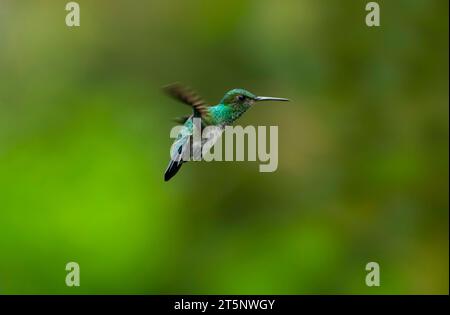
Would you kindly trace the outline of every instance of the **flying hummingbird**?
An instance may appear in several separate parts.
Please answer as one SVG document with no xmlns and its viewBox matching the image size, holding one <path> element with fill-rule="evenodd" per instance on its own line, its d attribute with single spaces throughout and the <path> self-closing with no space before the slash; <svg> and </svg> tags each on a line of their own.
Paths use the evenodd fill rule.
<svg viewBox="0 0 450 315">
<path fill-rule="evenodd" d="M 257 96 L 247 90 L 238 88 L 228 91 L 217 105 L 213 106 L 209 106 L 201 97 L 192 90 L 177 83 L 166 86 L 164 89 L 168 94 L 183 103 L 193 108 L 193 113 L 176 119 L 177 122 L 183 125 L 176 138 L 172 147 L 171 159 L 164 175 L 164 180 L 167 181 L 175 175 L 181 167 L 184 162 L 182 158 L 184 151 L 190 145 L 194 131 L 194 127 L 193 118 L 200 118 L 202 126 L 208 126 L 212 125 L 220 127 L 222 129 L 231 124 L 235 121 L 251 107 L 254 103 L 262 101 L 289 101 L 288 99 L 275 97 Z"/>
</svg>

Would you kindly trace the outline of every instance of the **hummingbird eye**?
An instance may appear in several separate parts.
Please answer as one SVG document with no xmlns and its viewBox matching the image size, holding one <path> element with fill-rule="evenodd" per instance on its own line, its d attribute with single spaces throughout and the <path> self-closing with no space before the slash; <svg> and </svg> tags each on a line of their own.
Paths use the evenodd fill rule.
<svg viewBox="0 0 450 315">
<path fill-rule="evenodd" d="M 240 101 L 243 101 L 247 98 L 243 95 L 238 95 L 237 99 Z"/>
</svg>

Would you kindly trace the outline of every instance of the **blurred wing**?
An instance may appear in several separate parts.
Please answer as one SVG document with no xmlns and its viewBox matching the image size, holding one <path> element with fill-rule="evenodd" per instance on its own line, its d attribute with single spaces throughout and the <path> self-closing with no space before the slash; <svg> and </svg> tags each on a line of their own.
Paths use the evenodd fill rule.
<svg viewBox="0 0 450 315">
<path fill-rule="evenodd" d="M 206 102 L 192 90 L 177 83 L 175 83 L 164 87 L 165 92 L 169 95 L 183 103 L 192 107 L 194 112 L 194 117 L 198 117 L 205 118 L 208 114 L 207 106 L 208 107 Z"/>
</svg>

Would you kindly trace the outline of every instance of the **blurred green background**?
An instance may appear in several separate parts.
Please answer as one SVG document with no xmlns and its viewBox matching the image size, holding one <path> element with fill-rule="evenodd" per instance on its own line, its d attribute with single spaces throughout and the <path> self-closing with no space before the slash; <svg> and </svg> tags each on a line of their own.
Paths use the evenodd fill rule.
<svg viewBox="0 0 450 315">
<path fill-rule="evenodd" d="M 308 0 L 275 1 L 261 0 L 194 1 L 80 0 L 82 26 L 73 29 L 65 26 L 65 1 L 26 1 L 0 0 L 0 294 L 160 293 L 223 294 L 374 294 L 449 293 L 448 193 L 449 127 L 448 1 L 409 0 L 381 1 L 381 28 L 366 27 L 366 1 Z M 170 183 L 162 180 L 169 158 L 171 118 L 188 113 L 190 109 L 164 96 L 160 86 L 179 80 L 197 89 L 211 103 L 218 102 L 226 90 L 240 86 L 258 94 L 291 98 L 292 102 L 255 107 L 239 120 L 239 125 L 279 125 L 279 166 L 275 173 L 259 173 L 257 162 L 188 163 Z M 381 287 L 372 289 L 365 285 L 365 264 L 373 260 L 381 264 Z M 76 260 L 81 267 L 81 287 L 65 287 L 65 263 Z"/>
</svg>

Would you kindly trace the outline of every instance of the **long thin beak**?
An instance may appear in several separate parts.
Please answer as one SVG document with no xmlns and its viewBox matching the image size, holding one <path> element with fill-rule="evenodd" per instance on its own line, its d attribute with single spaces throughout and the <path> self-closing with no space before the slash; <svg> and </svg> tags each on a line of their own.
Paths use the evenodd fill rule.
<svg viewBox="0 0 450 315">
<path fill-rule="evenodd" d="M 256 99 L 256 101 L 289 101 L 289 99 L 283 98 L 271 97 L 261 96 L 257 96 Z"/>
</svg>

